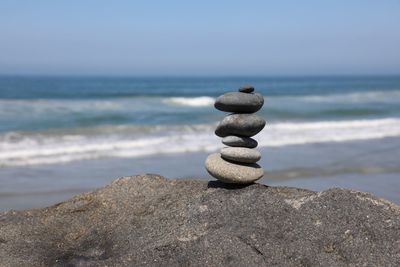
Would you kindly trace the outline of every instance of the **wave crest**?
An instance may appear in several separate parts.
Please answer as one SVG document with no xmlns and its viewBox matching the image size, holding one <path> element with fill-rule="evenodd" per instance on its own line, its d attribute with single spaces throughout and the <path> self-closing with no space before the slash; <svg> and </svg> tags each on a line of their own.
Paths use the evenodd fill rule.
<svg viewBox="0 0 400 267">
<path fill-rule="evenodd" d="M 196 107 L 210 106 L 214 104 L 215 99 L 211 97 L 207 96 L 203 96 L 199 97 L 171 97 L 163 100 L 163 102 L 169 104 L 185 106 Z"/>
<path fill-rule="evenodd" d="M 213 131 L 216 125 L 176 126 L 158 126 L 143 127 L 137 126 L 114 126 L 83 129 L 66 133 L 58 132 L 36 133 L 9 133 L 0 135 L 0 166 L 19 166 L 41 164 L 53 164 L 81 160 L 111 157 L 138 157 L 150 155 L 203 151 L 210 152 L 221 148 L 220 139 L 214 136 Z M 279 147 L 290 145 L 301 145 L 313 143 L 334 142 L 340 142 L 383 138 L 400 136 L 400 118 L 387 118 L 383 119 L 364 120 L 276 123 L 267 125 L 266 129 L 256 136 L 260 146 Z"/>
</svg>

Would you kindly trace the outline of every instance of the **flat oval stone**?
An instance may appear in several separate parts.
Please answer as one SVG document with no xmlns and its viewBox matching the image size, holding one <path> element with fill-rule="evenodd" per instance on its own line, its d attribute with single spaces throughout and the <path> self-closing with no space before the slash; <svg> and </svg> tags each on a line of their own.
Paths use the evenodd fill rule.
<svg viewBox="0 0 400 267">
<path fill-rule="evenodd" d="M 258 143 L 257 141 L 253 139 L 248 137 L 235 136 L 231 135 L 233 136 L 228 136 L 223 138 L 222 141 L 222 143 L 228 146 L 233 147 L 242 147 L 253 148 L 257 147 Z"/>
<path fill-rule="evenodd" d="M 254 91 L 254 87 L 250 85 L 244 85 L 239 88 L 239 92 L 248 93 L 252 93 Z"/>
<path fill-rule="evenodd" d="M 224 137 L 232 135 L 236 135 L 240 136 L 249 137 L 253 136 L 260 132 L 264 127 L 266 123 L 264 119 L 256 115 L 252 114 L 232 114 L 227 116 L 220 122 L 215 131 L 215 134 L 220 137 Z"/>
<path fill-rule="evenodd" d="M 225 160 L 222 158 L 220 153 L 215 153 L 210 155 L 209 155 L 205 162 L 205 166 L 207 170 L 212 176 L 221 181 L 226 183 L 247 184 L 252 183 L 261 178 L 264 174 L 264 170 L 256 163 L 248 164 L 233 163 Z"/>
<path fill-rule="evenodd" d="M 230 92 L 229 92 L 217 98 L 214 105 L 216 109 L 227 112 L 246 113 L 253 113 L 258 111 L 262 107 L 264 103 L 264 99 L 262 95 L 257 93 Z"/>
<path fill-rule="evenodd" d="M 240 147 L 226 147 L 221 149 L 221 157 L 224 159 L 236 162 L 243 163 L 255 163 L 261 159 L 261 153 L 257 150 L 248 148 Z"/>
</svg>

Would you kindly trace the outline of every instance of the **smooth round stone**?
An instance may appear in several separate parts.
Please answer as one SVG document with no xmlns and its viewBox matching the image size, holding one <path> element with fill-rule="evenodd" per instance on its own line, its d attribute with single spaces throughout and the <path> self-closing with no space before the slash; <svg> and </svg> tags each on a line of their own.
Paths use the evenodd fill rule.
<svg viewBox="0 0 400 267">
<path fill-rule="evenodd" d="M 257 147 L 258 143 L 257 141 L 253 139 L 248 137 L 234 136 L 227 136 L 222 139 L 222 143 L 228 146 L 233 147 L 240 147 L 253 148 Z"/>
<path fill-rule="evenodd" d="M 261 159 L 261 153 L 257 150 L 248 148 L 240 147 L 226 147 L 221 149 L 220 153 L 222 158 L 228 160 L 241 163 L 255 163 Z"/>
<path fill-rule="evenodd" d="M 224 137 L 232 135 L 236 135 L 240 136 L 249 137 L 253 136 L 260 132 L 264 127 L 266 123 L 264 119 L 256 115 L 252 114 L 232 114 L 227 116 L 220 122 L 215 131 L 215 134 L 220 137 Z"/>
<path fill-rule="evenodd" d="M 216 109 L 227 112 L 246 113 L 253 113 L 258 111 L 264 105 L 264 100 L 263 96 L 257 93 L 230 92 L 229 92 L 217 98 L 214 105 Z"/>
<path fill-rule="evenodd" d="M 250 85 L 244 85 L 239 88 L 239 92 L 248 93 L 252 93 L 254 91 L 254 87 Z"/>
<path fill-rule="evenodd" d="M 220 153 L 216 153 L 209 155 L 205 162 L 205 166 L 207 170 L 212 176 L 221 181 L 226 183 L 247 184 L 254 182 L 259 179 L 264 175 L 264 171 L 259 165 L 255 163 L 251 164 L 242 164 L 229 162 L 223 159 Z"/>
</svg>

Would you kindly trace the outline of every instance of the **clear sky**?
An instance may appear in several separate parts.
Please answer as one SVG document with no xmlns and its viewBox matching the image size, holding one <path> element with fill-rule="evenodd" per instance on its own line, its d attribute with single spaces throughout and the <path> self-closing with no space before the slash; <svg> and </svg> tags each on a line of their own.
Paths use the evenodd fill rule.
<svg viewBox="0 0 400 267">
<path fill-rule="evenodd" d="M 166 75 L 315 75 L 338 74 L 400 74 L 400 0 L 354 0 L 300 1 L 296 0 L 264 1 L 207 0 L 195 1 L 159 1 L 51 0 L 30 1 L 14 0 L 0 0 L 0 74 L 53 74 Z"/>
</svg>

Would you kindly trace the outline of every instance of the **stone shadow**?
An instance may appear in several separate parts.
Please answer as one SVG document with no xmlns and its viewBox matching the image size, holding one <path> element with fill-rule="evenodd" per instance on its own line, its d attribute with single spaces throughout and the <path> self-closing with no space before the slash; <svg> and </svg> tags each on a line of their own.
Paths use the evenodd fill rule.
<svg viewBox="0 0 400 267">
<path fill-rule="evenodd" d="M 209 181 L 207 187 L 210 188 L 221 188 L 225 189 L 232 190 L 242 189 L 248 187 L 252 185 L 256 185 L 256 183 L 244 184 L 232 184 L 226 183 L 219 181 Z"/>
</svg>

